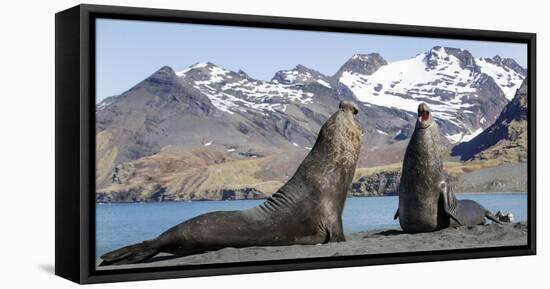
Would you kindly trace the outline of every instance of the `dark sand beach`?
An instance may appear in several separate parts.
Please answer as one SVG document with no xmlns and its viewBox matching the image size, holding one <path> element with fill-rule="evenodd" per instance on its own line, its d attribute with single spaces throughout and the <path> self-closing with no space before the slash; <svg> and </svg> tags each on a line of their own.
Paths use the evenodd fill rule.
<svg viewBox="0 0 550 289">
<path fill-rule="evenodd" d="M 456 228 L 450 228 L 435 232 L 414 234 L 407 234 L 398 229 L 369 231 L 346 235 L 347 242 L 312 245 L 275 246 L 271 247 L 227 248 L 216 251 L 182 257 L 175 257 L 169 254 L 160 254 L 144 263 L 125 265 L 98 266 L 98 270 L 102 270 L 167 266 L 236 262 L 321 257 L 406 252 L 491 247 L 527 245 L 527 222 L 521 222 L 502 225 L 494 223 L 476 226 L 467 226 Z"/>
</svg>

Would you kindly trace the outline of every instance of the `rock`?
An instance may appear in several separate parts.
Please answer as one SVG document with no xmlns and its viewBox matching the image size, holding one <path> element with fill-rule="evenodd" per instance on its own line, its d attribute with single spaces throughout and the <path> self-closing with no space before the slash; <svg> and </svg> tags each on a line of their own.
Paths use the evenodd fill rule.
<svg viewBox="0 0 550 289">
<path fill-rule="evenodd" d="M 345 71 L 350 71 L 360 74 L 370 75 L 377 71 L 380 67 L 388 64 L 386 60 L 378 53 L 372 53 L 368 54 L 356 54 L 349 59 L 338 71 L 332 78 L 339 79 Z"/>
<path fill-rule="evenodd" d="M 235 189 L 223 189 L 218 193 L 221 193 L 222 200 L 229 200 L 250 199 L 262 199 L 267 198 L 266 194 L 254 188 L 245 187 L 247 188 Z"/>
<path fill-rule="evenodd" d="M 450 61 L 447 59 L 448 55 L 452 55 L 456 57 L 460 61 L 459 64 L 461 68 L 470 70 L 473 72 L 480 72 L 480 68 L 475 63 L 475 59 L 468 50 L 461 49 L 448 47 L 443 47 L 437 46 L 432 48 L 426 57 L 426 62 L 430 68 L 437 67 L 441 60 L 446 61 Z M 443 59 L 440 58 L 443 57 Z"/>
<path fill-rule="evenodd" d="M 401 173 L 397 171 L 389 171 L 385 172 L 376 173 L 370 176 L 363 176 L 358 179 L 358 181 L 352 183 L 351 188 L 349 195 L 357 197 L 370 196 L 384 196 L 397 195 L 400 181 Z"/>
</svg>

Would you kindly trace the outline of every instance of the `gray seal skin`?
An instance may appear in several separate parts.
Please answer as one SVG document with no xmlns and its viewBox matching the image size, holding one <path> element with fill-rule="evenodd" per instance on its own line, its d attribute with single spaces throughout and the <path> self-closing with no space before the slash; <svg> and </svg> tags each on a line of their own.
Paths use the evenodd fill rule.
<svg viewBox="0 0 550 289">
<path fill-rule="evenodd" d="M 450 227 L 455 227 L 463 225 L 476 225 L 485 223 L 485 218 L 500 223 L 494 215 L 476 202 L 471 200 L 457 200 L 448 181 L 449 177 L 443 168 L 443 163 L 440 142 L 440 135 L 437 125 L 433 119 L 428 106 L 424 102 L 418 106 L 418 117 L 415 129 L 406 150 L 403 163 L 402 174 L 399 190 L 399 207 L 393 219 L 399 218 L 401 228 L 408 233 L 428 232 Z"/>
<path fill-rule="evenodd" d="M 271 246 L 299 244 L 312 244 L 345 241 L 342 225 L 342 213 L 347 193 L 353 178 L 361 146 L 361 130 L 353 118 L 358 111 L 356 104 L 343 100 L 339 106 L 339 110 L 330 117 L 322 127 L 315 144 L 290 180 L 262 204 L 256 207 L 241 211 L 212 212 L 195 217 L 171 228 L 161 234 L 155 239 L 124 247 L 105 254 L 100 257 L 103 261 L 101 265 L 136 263 L 148 259 L 161 252 L 165 252 L 181 256 L 219 249 L 226 247 Z"/>
</svg>

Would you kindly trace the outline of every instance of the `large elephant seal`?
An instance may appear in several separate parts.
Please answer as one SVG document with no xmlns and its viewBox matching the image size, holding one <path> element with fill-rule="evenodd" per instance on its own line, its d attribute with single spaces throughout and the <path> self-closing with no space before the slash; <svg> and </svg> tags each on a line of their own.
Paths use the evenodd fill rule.
<svg viewBox="0 0 550 289">
<path fill-rule="evenodd" d="M 247 210 L 237 211 L 213 212 L 198 216 L 173 227 L 162 233 L 157 238 L 118 249 L 101 256 L 102 265 L 136 263 L 149 258 L 160 252 L 166 252 L 181 256 L 229 247 L 268 246 L 300 244 L 314 244 L 339 241 L 345 241 L 342 225 L 342 213 L 347 193 L 353 178 L 361 145 L 360 138 L 361 132 L 353 117 L 358 111 L 357 107 L 351 102 L 344 101 L 340 103 L 338 111 L 331 116 L 322 127 L 315 144 L 290 180 L 261 205 Z"/>
<path fill-rule="evenodd" d="M 399 219 L 400 225 L 403 230 L 410 233 L 427 232 L 455 226 L 484 224 L 486 218 L 495 222 L 499 222 L 495 216 L 475 201 L 469 200 L 457 200 L 448 181 L 448 176 L 443 167 L 439 131 L 428 106 L 423 103 L 418 106 L 418 117 L 414 131 L 406 150 L 403 163 L 402 174 L 399 190 L 399 207 L 394 217 Z"/>
</svg>

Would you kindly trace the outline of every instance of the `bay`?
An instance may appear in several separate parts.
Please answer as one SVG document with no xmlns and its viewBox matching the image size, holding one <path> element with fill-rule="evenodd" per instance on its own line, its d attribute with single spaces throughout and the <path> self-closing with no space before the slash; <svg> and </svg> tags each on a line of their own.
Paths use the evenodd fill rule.
<svg viewBox="0 0 550 289">
<path fill-rule="evenodd" d="M 263 202 L 263 200 L 236 200 L 232 201 L 206 201 L 184 202 L 138 203 L 124 203 L 96 204 L 96 252 L 97 256 L 109 251 L 131 244 L 154 238 L 167 229 L 188 219 L 208 212 L 217 211 L 242 210 L 253 207 Z M 343 214 L 343 220 L 344 230 L 346 234 L 357 232 L 380 229 L 394 229 L 399 228 L 399 224 L 393 217 L 398 205 L 398 196 L 387 196 L 385 197 L 371 197 L 347 198 Z M 514 215 L 514 221 L 527 221 L 527 193 L 463 193 L 456 196 L 460 199 L 470 199 L 475 200 L 494 213 L 499 210 L 510 212 Z"/>
</svg>

